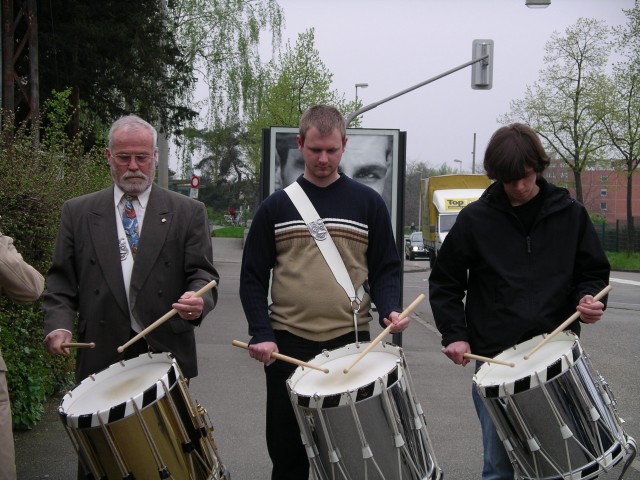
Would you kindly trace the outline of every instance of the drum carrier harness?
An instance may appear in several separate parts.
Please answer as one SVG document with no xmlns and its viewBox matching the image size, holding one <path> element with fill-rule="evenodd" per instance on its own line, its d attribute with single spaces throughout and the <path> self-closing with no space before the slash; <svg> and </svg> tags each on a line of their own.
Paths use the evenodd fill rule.
<svg viewBox="0 0 640 480">
<path fill-rule="evenodd" d="M 355 338 L 355 344 L 359 343 L 358 338 L 357 317 L 364 292 L 363 286 L 360 287 L 357 294 L 348 273 L 345 264 L 331 236 L 312 203 L 298 182 L 294 182 L 284 189 L 301 216 L 335 278 L 344 290 L 350 301 L 350 305 L 353 313 L 353 317 Z"/>
</svg>

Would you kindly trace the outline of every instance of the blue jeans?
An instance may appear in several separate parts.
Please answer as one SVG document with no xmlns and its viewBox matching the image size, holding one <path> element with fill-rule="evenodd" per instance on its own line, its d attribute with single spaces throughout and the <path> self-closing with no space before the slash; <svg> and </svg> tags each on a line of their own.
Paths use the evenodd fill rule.
<svg viewBox="0 0 640 480">
<path fill-rule="evenodd" d="M 474 386 L 472 386 L 472 396 L 477 415 L 480 422 L 482 433 L 484 452 L 484 457 L 482 475 L 482 480 L 514 480 L 514 471 L 507 453 L 498 435 L 497 431 L 489 414 Z"/>
</svg>

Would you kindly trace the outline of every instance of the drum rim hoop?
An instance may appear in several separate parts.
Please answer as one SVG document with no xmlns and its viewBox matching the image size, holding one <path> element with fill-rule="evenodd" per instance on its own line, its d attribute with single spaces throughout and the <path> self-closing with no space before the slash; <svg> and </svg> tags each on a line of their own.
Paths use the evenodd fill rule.
<svg viewBox="0 0 640 480">
<path fill-rule="evenodd" d="M 108 424 L 125 419 L 135 414 L 134 404 L 140 411 L 165 398 L 164 384 L 169 392 L 173 389 L 182 375 L 175 358 L 168 352 L 154 353 L 149 352 L 130 359 L 115 363 L 97 373 L 85 378 L 63 397 L 58 408 L 59 414 L 63 422 L 71 428 L 80 429 L 100 427 L 101 423 Z M 124 368 L 138 367 L 151 363 L 166 363 L 168 367 L 162 376 L 151 383 L 142 391 L 124 401 L 95 412 L 87 413 L 66 413 L 65 408 L 65 403 L 73 400 L 74 391 L 81 398 L 83 394 L 89 391 L 91 386 L 104 377 L 104 380 L 115 377 Z"/>
</svg>

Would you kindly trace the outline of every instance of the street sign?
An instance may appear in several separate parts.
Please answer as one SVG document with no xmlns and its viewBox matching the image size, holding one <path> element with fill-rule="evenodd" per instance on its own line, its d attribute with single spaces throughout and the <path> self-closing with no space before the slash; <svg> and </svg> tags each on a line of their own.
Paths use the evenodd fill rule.
<svg viewBox="0 0 640 480">
<path fill-rule="evenodd" d="M 198 176 L 194 175 L 193 175 L 191 179 L 190 184 L 192 189 L 196 189 L 198 188 L 200 184 L 200 180 Z"/>
<path fill-rule="evenodd" d="M 197 199 L 198 197 L 198 189 L 196 188 L 191 188 L 190 191 L 190 198 Z"/>
</svg>

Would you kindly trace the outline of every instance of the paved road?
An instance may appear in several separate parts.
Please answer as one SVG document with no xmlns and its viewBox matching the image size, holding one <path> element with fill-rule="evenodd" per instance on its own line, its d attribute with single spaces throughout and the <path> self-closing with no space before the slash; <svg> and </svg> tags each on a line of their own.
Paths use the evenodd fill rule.
<svg viewBox="0 0 640 480">
<path fill-rule="evenodd" d="M 241 241 L 231 239 L 214 239 L 214 259 L 222 277 L 219 293 L 219 305 L 202 326 L 197 335 L 200 375 L 191 382 L 189 392 L 208 410 L 215 427 L 214 435 L 223 462 L 230 472 L 233 480 L 267 480 L 271 471 L 263 439 L 264 378 L 261 366 L 249 358 L 245 351 L 230 345 L 233 339 L 248 341 L 246 322 L 238 299 Z M 416 320 L 401 341 L 417 393 L 427 419 L 427 429 L 432 441 L 435 456 L 445 478 L 451 480 L 470 480 L 479 478 L 482 452 L 479 430 L 470 396 L 473 371 L 456 366 L 440 353 L 439 336 L 435 328 L 429 306 L 427 300 L 418 306 L 413 316 Z M 637 340 L 640 336 L 640 274 L 615 272 L 612 276 L 613 291 L 605 319 L 598 324 L 583 328 L 582 344 L 595 366 L 608 382 L 616 398 L 620 416 L 626 420 L 625 432 L 640 441 L 640 379 L 638 373 L 640 354 L 637 348 Z M 75 456 L 68 438 L 57 417 L 55 401 L 48 405 L 44 421 L 30 431 L 16 433 L 17 456 L 19 479 L 75 479 Z M 429 269 L 426 261 L 405 262 L 404 286 L 404 303 L 408 304 L 421 293 L 427 293 Z M 640 480 L 640 462 L 636 459 L 625 480 Z M 600 479 L 619 478 L 618 467 Z"/>
</svg>

